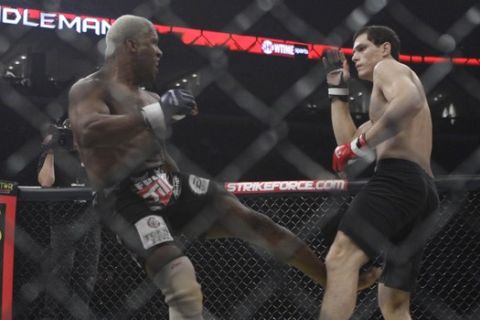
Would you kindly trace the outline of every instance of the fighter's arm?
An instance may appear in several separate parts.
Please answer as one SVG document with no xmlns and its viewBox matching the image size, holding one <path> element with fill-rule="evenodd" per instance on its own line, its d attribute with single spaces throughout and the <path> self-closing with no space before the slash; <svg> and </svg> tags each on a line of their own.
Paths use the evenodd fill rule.
<svg viewBox="0 0 480 320">
<path fill-rule="evenodd" d="M 372 128 L 373 124 L 371 120 L 370 120 L 368 121 L 367 121 L 358 127 L 353 137 L 357 137 L 366 132 Z"/>
<path fill-rule="evenodd" d="M 408 71 L 404 66 L 392 61 L 385 61 L 380 63 L 374 68 L 373 84 L 379 88 L 387 102 L 384 113 L 373 125 L 371 129 L 367 131 L 365 136 L 368 146 L 372 148 L 402 131 L 418 113 L 422 107 L 423 94 L 413 81 Z"/>
<path fill-rule="evenodd" d="M 331 104 L 331 117 L 333 129 L 337 145 L 341 145 L 347 143 L 351 141 L 355 135 L 357 128 L 351 116 L 348 103 L 343 101 L 339 99 L 333 98 Z"/>
<path fill-rule="evenodd" d="M 54 158 L 53 149 L 49 148 L 43 151 L 39 161 L 38 166 L 37 180 L 41 187 L 51 187 L 55 182 Z M 50 133 L 43 141 L 42 145 L 48 145 L 53 136 Z"/>
<path fill-rule="evenodd" d="M 69 117 L 71 121 L 72 128 L 75 134 L 76 140 L 80 147 L 106 147 L 111 146 L 123 141 L 128 140 L 147 130 L 141 113 L 132 107 L 132 112 L 128 114 L 117 115 L 111 114 L 110 110 L 103 98 L 103 93 L 91 83 L 77 83 L 71 88 L 69 96 Z"/>
<path fill-rule="evenodd" d="M 338 145 L 344 144 L 350 142 L 354 136 L 357 128 L 351 116 L 348 101 L 348 81 L 350 77 L 349 67 L 347 62 L 343 53 L 337 50 L 327 50 L 323 59 L 323 63 L 326 71 L 326 79 L 328 87 L 328 91 L 331 102 L 331 119 L 335 137 Z"/>
</svg>

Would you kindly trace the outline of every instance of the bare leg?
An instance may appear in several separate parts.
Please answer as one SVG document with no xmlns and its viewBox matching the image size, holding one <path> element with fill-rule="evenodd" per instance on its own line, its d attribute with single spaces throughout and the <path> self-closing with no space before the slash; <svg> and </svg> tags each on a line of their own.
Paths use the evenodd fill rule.
<svg viewBox="0 0 480 320">
<path fill-rule="evenodd" d="M 203 297 L 200 284 L 197 281 L 194 267 L 188 257 L 182 255 L 181 251 L 174 244 L 168 244 L 161 247 L 157 247 L 146 260 L 145 266 L 148 275 L 156 286 L 162 291 L 165 301 L 169 307 L 169 320 L 202 320 Z"/>
<path fill-rule="evenodd" d="M 410 311 L 410 293 L 397 289 L 387 287 L 383 284 L 379 284 L 378 293 L 379 305 L 383 315 L 384 319 L 389 320 L 411 320 Z"/>
<path fill-rule="evenodd" d="M 217 238 L 234 237 L 264 248 L 277 258 L 294 267 L 301 271 L 309 277 L 315 282 L 325 286 L 326 282 L 326 271 L 324 263 L 318 257 L 307 245 L 304 241 L 300 239 L 287 229 L 275 223 L 268 217 L 246 207 L 238 201 L 235 197 L 229 196 L 222 196 L 216 203 L 216 210 L 221 210 L 221 212 L 227 212 L 208 230 L 207 237 L 212 238 Z"/>
<path fill-rule="evenodd" d="M 353 313 L 356 303 L 358 285 L 357 287 L 360 267 L 369 260 L 366 254 L 355 245 L 343 232 L 339 231 L 330 249 L 326 259 L 327 273 L 327 284 L 321 308 L 320 317 L 321 320 L 345 320 L 350 318 Z"/>
</svg>

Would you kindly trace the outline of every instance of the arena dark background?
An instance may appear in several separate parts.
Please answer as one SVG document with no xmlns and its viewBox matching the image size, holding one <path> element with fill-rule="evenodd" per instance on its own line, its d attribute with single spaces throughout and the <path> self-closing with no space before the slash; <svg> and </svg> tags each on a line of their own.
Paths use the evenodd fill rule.
<svg viewBox="0 0 480 320">
<path fill-rule="evenodd" d="M 313 91 L 298 101 L 285 99 L 281 96 L 290 90 L 295 83 L 318 66 L 318 61 L 256 55 L 240 52 L 228 52 L 218 48 L 193 47 L 185 46 L 174 35 L 161 35 L 160 46 L 164 53 L 157 82 L 152 89 L 161 93 L 183 78 L 195 73 L 200 75 L 198 83 L 189 85 L 196 94 L 201 113 L 197 117 L 179 122 L 174 128 L 171 150 L 182 169 L 224 181 L 247 180 L 276 180 L 333 177 L 330 170 L 331 154 L 335 146 L 325 85 L 320 81 Z M 355 8 L 382 3 L 382 1 L 276 1 L 270 0 L 249 1 L 195 0 L 149 1 L 2 1 L 2 5 L 7 5 L 114 18 L 123 14 L 149 12 L 149 8 L 156 8 L 151 19 L 155 23 L 315 43 L 321 43 L 351 47 L 353 31 L 347 27 L 345 21 Z M 36 157 L 40 151 L 41 133 L 49 123 L 65 115 L 68 89 L 75 80 L 94 71 L 103 61 L 96 44 L 101 39 L 91 34 L 83 34 L 76 43 L 64 42 L 55 31 L 0 24 L 0 34 L 9 44 L 0 49 L 0 61 L 5 67 L 21 54 L 28 53 L 27 83 L 18 78 L 3 78 L 0 89 L 4 93 L 12 88 L 24 97 L 17 102 L 23 112 L 34 117 L 38 110 L 45 116 L 43 125 L 34 125 L 5 104 L 6 94 L 2 99 L 0 136 L 2 140 L 0 155 L 1 166 L 0 177 L 18 181 L 25 186 L 35 184 Z M 480 67 L 454 66 L 446 76 L 440 78 L 428 92 L 434 124 L 433 168 L 436 175 L 478 173 L 478 167 L 465 164 L 479 162 L 480 128 Z M 473 5 L 480 7 L 477 1 L 407 1 L 383 1 L 386 7 L 369 20 L 367 24 L 387 24 L 397 31 L 402 41 L 402 53 L 416 55 L 480 57 L 478 49 L 479 25 L 458 43 L 453 50 L 446 50 L 439 40 Z M 234 92 L 249 92 L 257 101 L 252 104 L 252 108 L 262 105 L 273 108 L 292 107 L 284 123 L 260 121 L 236 103 Z M 365 101 L 352 100 L 352 108 L 359 123 L 366 120 Z M 432 70 L 432 65 L 410 65 L 421 76 Z M 367 92 L 368 83 L 356 82 L 354 93 Z M 444 114 L 450 104 L 455 105 L 455 116 Z M 266 8 L 260 15 L 258 7 Z"/>
<path fill-rule="evenodd" d="M 160 36 L 160 45 L 165 54 L 161 62 L 159 79 L 152 89 L 161 92 L 193 73 L 201 74 L 199 83 L 190 85 L 197 95 L 201 113 L 198 117 L 177 123 L 170 148 L 182 168 L 221 180 L 272 180 L 334 177 L 330 169 L 331 154 L 335 146 L 330 119 L 330 107 L 320 71 L 314 90 L 297 101 L 288 95 L 295 83 L 308 74 L 317 72 L 319 61 L 314 61 L 262 56 L 202 47 L 187 47 L 173 36 Z M 480 8 L 477 1 L 374 1 L 343 0 L 333 1 L 303 0 L 290 1 L 180 0 L 129 1 L 107 0 L 72 0 L 68 1 L 4 1 L 0 4 L 115 18 L 126 13 L 147 13 L 155 23 L 308 42 L 350 46 L 353 32 L 345 22 L 355 9 L 386 4 L 385 8 L 368 20 L 369 24 L 386 24 L 394 28 L 402 38 L 403 54 L 480 57 L 478 50 Z M 96 45 L 100 38 L 90 34 L 80 35 L 73 42 L 63 41 L 55 31 L 0 24 L 0 63 L 6 67 L 22 54 L 28 54 L 25 77 L 0 77 L 0 178 L 16 180 L 25 185 L 36 185 L 36 164 L 40 149 L 41 135 L 50 122 L 65 116 L 68 89 L 75 80 L 95 70 L 103 62 Z M 251 312 L 253 318 L 264 318 L 263 314 L 275 317 L 278 310 L 288 308 L 302 320 L 317 316 L 320 287 L 310 291 L 311 286 L 289 270 L 292 282 L 278 281 L 275 277 L 283 275 L 271 260 L 266 261 L 250 248 L 237 242 L 190 247 L 205 290 L 207 310 L 211 307 L 238 316 L 221 318 L 236 319 Z M 419 282 L 419 291 L 413 303 L 414 317 L 425 319 L 478 319 L 479 274 L 478 269 L 478 191 L 462 193 L 442 195 L 441 220 L 447 227 L 431 243 L 424 264 L 425 275 Z M 445 77 L 439 77 L 428 93 L 434 124 L 433 168 L 437 175 L 478 173 L 480 161 L 480 76 L 480 67 L 455 66 Z M 108 231 L 103 233 L 101 263 L 93 309 L 106 317 L 115 312 L 109 319 L 125 319 L 135 312 L 139 319 L 153 319 L 152 314 L 165 314 L 162 297 L 141 300 L 141 308 L 133 311 L 127 303 L 119 303 L 144 280 L 144 275 Z M 33 284 L 45 258 L 48 236 L 47 203 L 30 202 L 21 200 L 19 204 L 16 237 L 14 307 L 19 319 L 32 319 L 42 302 L 28 291 L 17 290 L 27 283 Z M 311 214 L 335 212 L 343 202 L 319 193 L 282 198 L 277 195 L 242 199 L 255 209 L 268 214 L 314 244 L 316 250 L 324 256 L 325 249 L 317 244 L 322 238 Z M 449 31 L 475 4 L 477 26 L 451 51 L 446 50 L 441 35 Z M 245 104 L 236 103 L 248 93 L 253 110 L 291 108 L 285 122 L 261 121 L 245 110 Z M 368 84 L 357 81 L 354 85 L 352 108 L 357 122 L 366 121 L 365 102 L 357 93 L 367 92 Z M 49 206 L 74 213 L 85 202 L 51 202 Z M 410 65 L 423 77 L 441 70 L 441 66 Z M 271 296 L 260 293 L 247 300 L 244 295 L 267 285 L 279 293 Z M 274 281 L 259 283 L 249 268 L 258 266 L 260 260 L 260 275 L 269 274 Z M 361 297 L 360 308 L 375 311 L 375 300 Z M 229 300 L 215 291 L 217 287 L 236 299 Z M 455 116 L 444 113 L 452 102 L 455 106 Z M 454 189 L 464 181 L 447 185 Z M 269 297 L 273 304 L 263 303 Z"/>
</svg>

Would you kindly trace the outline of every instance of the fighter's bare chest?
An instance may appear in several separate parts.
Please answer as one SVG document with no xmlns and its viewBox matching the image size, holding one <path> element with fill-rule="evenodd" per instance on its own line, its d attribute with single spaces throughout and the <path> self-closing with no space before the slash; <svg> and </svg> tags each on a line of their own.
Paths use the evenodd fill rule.
<svg viewBox="0 0 480 320">
<path fill-rule="evenodd" d="M 379 90 L 374 87 L 371 94 L 369 108 L 369 117 L 372 122 L 374 122 L 378 120 L 383 114 L 384 113 L 387 106 L 387 102 L 383 95 Z"/>
<path fill-rule="evenodd" d="M 149 92 L 142 90 L 138 92 L 132 92 L 114 95 L 109 95 L 109 98 L 107 102 L 111 112 L 114 114 L 128 114 L 137 112 L 138 110 L 147 105 L 158 101 L 158 99 Z"/>
</svg>

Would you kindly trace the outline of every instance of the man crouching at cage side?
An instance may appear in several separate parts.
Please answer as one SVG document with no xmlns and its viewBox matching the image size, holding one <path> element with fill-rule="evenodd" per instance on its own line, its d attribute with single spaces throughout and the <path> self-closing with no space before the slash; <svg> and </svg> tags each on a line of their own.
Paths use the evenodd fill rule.
<svg viewBox="0 0 480 320">
<path fill-rule="evenodd" d="M 410 295 L 415 286 L 420 267 L 423 250 L 428 232 L 428 224 L 439 201 L 430 166 L 432 143 L 432 125 L 430 111 L 422 84 L 416 74 L 409 68 L 398 61 L 400 42 L 394 31 L 385 26 L 367 26 L 354 35 L 353 60 L 360 79 L 373 82 L 369 111 L 369 121 L 357 128 L 352 119 L 348 105 L 348 88 L 347 81 L 350 77 L 348 65 L 343 54 L 337 50 L 327 51 L 324 61 L 332 106 L 332 123 L 338 146 L 333 153 L 333 170 L 339 172 L 344 171 L 348 161 L 358 157 L 373 160 L 373 148 L 376 152 L 376 168 L 372 178 L 354 199 L 339 225 L 339 230 L 326 258 L 327 272 L 327 285 L 320 313 L 320 320 L 349 319 L 353 312 L 356 303 L 358 270 L 370 259 L 380 255 L 384 257 L 385 265 L 378 289 L 378 300 L 384 319 L 410 319 Z"/>
<path fill-rule="evenodd" d="M 117 234 L 124 244 L 143 264 L 149 277 L 162 292 L 169 307 L 170 319 L 202 319 L 202 292 L 191 261 L 175 243 L 175 236 L 181 233 L 191 237 L 221 238 L 236 237 L 264 248 L 277 258 L 302 271 L 318 284 L 325 285 L 325 266 L 305 243 L 285 228 L 275 223 L 267 217 L 246 207 L 234 196 L 212 181 L 194 175 L 181 173 L 167 152 L 165 140 L 170 132 L 170 125 L 178 119 L 187 116 L 195 116 L 198 112 L 197 104 L 189 91 L 182 89 L 169 90 L 161 96 L 143 89 L 154 81 L 162 52 L 158 46 L 158 36 L 153 25 L 149 20 L 137 16 L 125 15 L 116 20 L 106 35 L 106 62 L 100 70 L 80 80 L 73 85 L 70 92 L 69 117 L 81 157 L 93 187 L 97 191 L 96 206 L 105 224 Z M 378 275 L 372 272 L 365 274 L 359 285 L 366 287 L 373 283 Z"/>
</svg>

